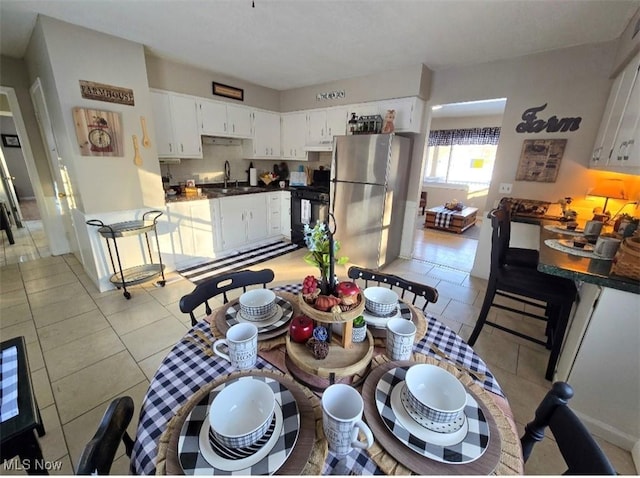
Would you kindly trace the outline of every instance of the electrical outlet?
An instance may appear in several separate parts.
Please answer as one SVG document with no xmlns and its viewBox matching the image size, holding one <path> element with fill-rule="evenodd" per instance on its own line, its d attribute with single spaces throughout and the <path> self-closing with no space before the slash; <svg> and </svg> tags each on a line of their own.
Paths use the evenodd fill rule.
<svg viewBox="0 0 640 478">
<path fill-rule="evenodd" d="M 512 184 L 510 183 L 500 183 L 499 189 L 499 193 L 504 194 L 510 194 L 512 191 Z"/>
</svg>

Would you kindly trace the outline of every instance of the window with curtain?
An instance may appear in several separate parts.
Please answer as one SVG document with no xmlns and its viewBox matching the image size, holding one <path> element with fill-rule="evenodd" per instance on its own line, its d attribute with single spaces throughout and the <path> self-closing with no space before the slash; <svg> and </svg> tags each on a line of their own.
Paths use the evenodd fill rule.
<svg viewBox="0 0 640 478">
<path fill-rule="evenodd" d="M 470 190 L 488 187 L 491 179 L 501 127 L 487 127 L 485 128 L 475 128 L 431 131 L 428 139 L 427 160 L 427 168 L 425 174 L 425 181 L 438 181 L 448 183 L 469 184 Z"/>
</svg>

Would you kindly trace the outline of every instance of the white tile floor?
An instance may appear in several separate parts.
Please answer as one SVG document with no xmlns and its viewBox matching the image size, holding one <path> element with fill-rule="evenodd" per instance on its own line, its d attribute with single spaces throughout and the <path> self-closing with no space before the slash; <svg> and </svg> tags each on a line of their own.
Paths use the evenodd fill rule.
<svg viewBox="0 0 640 478">
<path fill-rule="evenodd" d="M 159 288 L 150 283 L 131 288 L 132 300 L 126 301 L 120 291 L 98 292 L 73 256 L 49 257 L 40 240 L 38 227 L 30 227 L 16 235 L 16 249 L 2 241 L 2 266 L 0 270 L 0 332 L 3 340 L 16 336 L 25 336 L 34 386 L 47 431 L 41 442 L 45 458 L 62 462 L 61 474 L 71 474 L 83 447 L 93 434 L 106 407 L 114 397 L 125 394 L 132 396 L 138 410 L 151 378 L 160 362 L 173 345 L 189 328 L 189 317 L 178 310 L 179 298 L 193 289 L 193 285 L 176 274 L 168 274 L 166 287 Z M 464 337 L 469 336 L 483 298 L 485 282 L 468 276 L 475 251 L 475 241 L 459 236 L 419 229 L 416 233 L 416 256 L 424 260 L 398 260 L 385 270 L 436 287 L 440 295 L 438 302 L 426 309 Z M 548 353 L 544 348 L 486 327 L 474 348 L 487 361 L 506 393 L 520 429 L 532 418 L 533 411 L 550 386 L 543 378 Z M 302 260 L 305 250 L 300 250 L 260 265 L 274 269 L 278 283 L 296 282 L 315 271 Z M 560 454 L 554 448 L 552 438 L 538 445 L 525 469 L 528 474 L 557 474 L 563 471 Z M 599 439 L 620 474 L 636 474 L 630 453 Z M 112 474 L 128 474 L 128 462 L 122 448 L 112 470 Z M 498 321 L 514 321 L 513 317 L 500 311 Z M 346 266 L 338 266 L 337 274 L 346 276 Z M 135 416 L 129 432 L 134 434 L 137 422 Z M 13 474 L 0 465 L 0 474 Z"/>
</svg>

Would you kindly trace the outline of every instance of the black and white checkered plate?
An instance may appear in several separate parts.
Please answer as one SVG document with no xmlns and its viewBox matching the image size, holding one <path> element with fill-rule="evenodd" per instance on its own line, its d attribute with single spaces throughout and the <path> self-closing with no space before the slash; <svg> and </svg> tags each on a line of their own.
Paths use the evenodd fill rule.
<svg viewBox="0 0 640 478">
<path fill-rule="evenodd" d="M 282 312 L 281 316 L 274 322 L 266 320 L 267 325 L 261 326 L 260 321 L 248 321 L 258 327 L 259 339 L 261 334 L 269 332 L 282 328 L 285 329 L 285 325 L 290 321 L 293 315 L 293 308 L 291 304 L 280 296 L 276 296 L 276 305 L 279 306 Z M 225 314 L 225 320 L 228 326 L 230 327 L 242 321 L 247 323 L 247 320 L 238 320 L 239 314 L 241 315 L 239 302 L 236 302 L 228 307 Z"/>
<path fill-rule="evenodd" d="M 185 474 L 200 475 L 270 475 L 276 472 L 285 462 L 296 444 L 300 423 L 299 411 L 294 397 L 286 387 L 276 380 L 262 376 L 244 376 L 229 380 L 214 389 L 197 404 L 187 417 L 180 433 L 178 444 L 179 460 Z M 238 380 L 263 380 L 272 388 L 277 402 L 274 422 L 264 439 L 253 446 L 238 450 L 232 450 L 211 446 L 208 435 L 209 425 L 208 417 L 209 407 L 216 395 L 227 386 Z"/>
<path fill-rule="evenodd" d="M 399 441 L 418 453 L 426 457 L 440 462 L 454 464 L 462 464 L 471 462 L 479 458 L 486 451 L 489 441 L 489 428 L 485 416 L 475 400 L 471 395 L 467 393 L 467 404 L 464 410 L 468 427 L 468 431 L 461 441 L 451 445 L 442 445 L 430 443 L 408 431 L 401 423 L 393 409 L 391 396 L 395 386 L 404 381 L 408 367 L 397 367 L 386 372 L 379 381 L 376 387 L 375 397 L 377 409 L 385 425 L 396 437 Z"/>
<path fill-rule="evenodd" d="M 410 309 L 408 305 L 403 301 L 399 301 L 398 307 L 395 313 L 384 316 L 380 316 L 373 314 L 365 309 L 363 312 L 363 317 L 366 323 L 370 326 L 376 328 L 380 328 L 385 329 L 388 321 L 392 318 L 404 318 L 408 320 L 412 320 L 412 314 Z"/>
</svg>

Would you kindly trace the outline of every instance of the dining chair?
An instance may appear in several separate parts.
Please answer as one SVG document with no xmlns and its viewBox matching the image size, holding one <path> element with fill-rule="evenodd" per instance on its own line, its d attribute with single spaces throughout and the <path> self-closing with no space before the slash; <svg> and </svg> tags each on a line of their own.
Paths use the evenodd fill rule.
<svg viewBox="0 0 640 478">
<path fill-rule="evenodd" d="M 525 431 L 521 439 L 524 462 L 528 460 L 535 444 L 543 439 L 545 435 L 545 428 L 549 428 L 568 468 L 563 474 L 574 475 L 617 475 L 616 471 L 598 444 L 581 421 L 569 407 L 568 402 L 574 393 L 572 387 L 566 382 L 556 382 L 547 393 L 535 411 L 535 418 L 525 426 Z"/>
<path fill-rule="evenodd" d="M 470 346 L 474 345 L 482 329 L 485 324 L 546 347 L 551 351 L 545 375 L 546 380 L 551 380 L 555 367 L 573 303 L 577 295 L 577 290 L 574 281 L 540 272 L 530 267 L 516 266 L 505 262 L 507 243 L 503 238 L 509 229 L 509 214 L 505 208 L 496 208 L 489 213 L 492 226 L 491 257 L 490 274 L 484 299 L 480 313 L 468 342 Z M 548 323 L 545 330 L 546 341 L 486 319 L 492 307 L 499 308 Z M 519 302 L 538 309 L 544 309 L 544 315 L 537 314 L 496 301 L 496 296 Z"/>
<path fill-rule="evenodd" d="M 275 276 L 273 270 L 269 269 L 263 269 L 259 271 L 247 270 L 227 272 L 218 274 L 212 277 L 206 281 L 198 284 L 194 290 L 180 299 L 179 305 L 181 312 L 190 314 L 192 327 L 198 322 L 193 311 L 204 303 L 206 315 L 210 315 L 212 311 L 208 301 L 217 296 L 222 295 L 225 304 L 229 302 L 227 292 L 231 290 L 242 288 L 243 292 L 247 292 L 247 286 L 254 285 L 262 285 L 265 289 L 267 284 L 273 281 Z"/>
<path fill-rule="evenodd" d="M 424 311 L 429 303 L 435 303 L 438 299 L 438 291 L 434 288 L 427 285 L 407 280 L 394 275 L 382 273 L 378 271 L 362 268 L 355 266 L 351 266 L 348 270 L 348 277 L 355 280 L 364 280 L 365 288 L 372 284 L 379 286 L 388 285 L 390 289 L 396 288 L 401 290 L 400 298 L 404 300 L 406 295 L 409 294 L 408 298 L 412 298 L 411 304 L 415 306 L 420 298 L 424 299 L 421 309 Z"/>
<path fill-rule="evenodd" d="M 505 252 L 503 260 L 505 264 L 516 266 L 529 267 L 537 268 L 539 260 L 539 251 L 527 248 L 512 247 L 509 245 L 511 234 L 511 205 L 506 201 L 501 201 L 498 206 L 498 208 L 503 210 L 506 216 L 504 220 L 504 227 L 503 234 L 501 234 L 500 239 L 503 242 L 502 247 Z M 491 211 L 487 217 L 491 220 Z"/>
<path fill-rule="evenodd" d="M 79 460 L 76 470 L 76 475 L 88 475 L 97 474 L 104 475 L 109 474 L 115 455 L 121 441 L 124 443 L 126 456 L 131 457 L 133 446 L 133 441 L 126 430 L 133 416 L 134 410 L 134 403 L 131 397 L 123 396 L 113 400 L 105 412 L 94 436 L 84 448 Z"/>
</svg>

